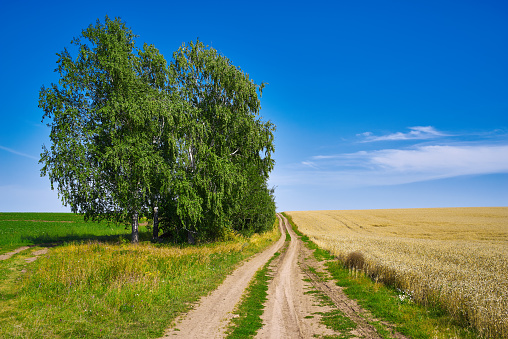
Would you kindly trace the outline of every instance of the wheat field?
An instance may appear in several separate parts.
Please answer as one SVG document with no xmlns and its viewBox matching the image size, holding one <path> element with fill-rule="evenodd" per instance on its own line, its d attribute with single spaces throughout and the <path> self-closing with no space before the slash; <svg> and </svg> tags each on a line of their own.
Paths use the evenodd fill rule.
<svg viewBox="0 0 508 339">
<path fill-rule="evenodd" d="M 508 207 L 483 208 L 452 208 L 330 211 L 309 211 L 287 212 L 301 231 L 319 246 L 330 251 L 344 262 L 350 253 L 361 252 L 365 259 L 364 272 L 374 278 L 392 284 L 401 289 L 407 297 L 424 304 L 437 303 L 443 306 L 452 314 L 477 329 L 484 337 L 508 338 Z"/>
</svg>

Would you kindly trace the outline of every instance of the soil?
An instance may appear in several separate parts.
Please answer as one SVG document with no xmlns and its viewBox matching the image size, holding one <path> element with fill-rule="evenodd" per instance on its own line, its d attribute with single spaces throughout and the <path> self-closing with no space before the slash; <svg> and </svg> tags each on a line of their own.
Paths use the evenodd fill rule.
<svg viewBox="0 0 508 339">
<path fill-rule="evenodd" d="M 289 226 L 286 219 L 281 217 L 291 238 L 287 251 L 274 262 L 271 268 L 274 274 L 268 290 L 268 298 L 262 318 L 264 326 L 255 338 L 310 338 L 316 335 L 333 335 L 333 332 L 320 323 L 317 312 L 329 312 L 331 308 L 320 304 L 315 295 L 306 293 L 311 291 L 313 286 L 309 281 L 304 281 L 307 277 L 300 266 L 307 253 L 304 254 L 303 244 Z"/>
<path fill-rule="evenodd" d="M 377 339 L 381 337 L 368 321 L 374 321 L 373 317 L 353 300 L 349 299 L 327 274 L 323 262 L 318 262 L 312 255 L 312 251 L 308 249 L 294 232 L 284 216 L 278 215 L 282 236 L 276 244 L 245 263 L 226 279 L 220 287 L 202 300 L 193 310 L 176 320 L 175 324 L 168 330 L 164 338 L 176 337 L 181 338 L 223 338 L 235 306 L 239 301 L 245 289 L 257 270 L 263 266 L 283 245 L 285 240 L 285 229 L 290 234 L 291 240 L 287 249 L 269 265 L 273 278 L 268 287 L 268 297 L 262 317 L 263 325 L 255 338 L 306 338 L 332 336 L 351 338 Z M 355 324 L 354 328 L 341 332 L 332 330 L 321 323 L 321 315 L 327 312 L 338 310 Z M 391 331 L 394 338 L 406 339 L 403 335 Z M 327 302 L 323 302 L 323 296 L 327 296 Z"/>
<path fill-rule="evenodd" d="M 10 258 L 14 255 L 21 252 L 34 247 L 41 246 L 47 247 L 39 250 L 37 250 L 32 252 L 31 254 L 35 256 L 30 258 L 24 259 L 29 263 L 35 261 L 38 257 L 48 252 L 48 247 L 53 247 L 56 245 L 52 243 L 47 244 L 33 245 L 20 247 L 16 249 L 13 251 L 0 255 L 0 261 L 9 259 Z"/>
<path fill-rule="evenodd" d="M 36 250 L 31 252 L 30 255 L 34 255 L 32 256 L 24 259 L 26 263 L 25 265 L 33 262 L 37 260 L 40 256 L 48 253 L 48 248 L 42 248 L 44 249 Z M 6 260 L 10 258 L 14 255 L 16 254 L 34 247 L 35 246 L 26 246 L 18 248 L 16 250 L 0 255 L 0 261 L 2 260 Z M 26 273 L 26 269 L 22 269 L 20 273 Z"/>
<path fill-rule="evenodd" d="M 24 247 L 17 248 L 16 250 L 0 255 L 0 261 L 2 260 L 6 260 L 13 256 L 13 255 L 25 250 L 29 249 L 31 247 L 27 246 L 22 246 Z"/>
<path fill-rule="evenodd" d="M 31 255 L 35 255 L 32 257 L 27 258 L 24 260 L 28 263 L 34 262 L 34 261 L 38 259 L 38 257 L 47 253 L 48 253 L 48 249 L 47 248 L 43 248 L 45 249 L 37 250 L 32 252 Z"/>
</svg>

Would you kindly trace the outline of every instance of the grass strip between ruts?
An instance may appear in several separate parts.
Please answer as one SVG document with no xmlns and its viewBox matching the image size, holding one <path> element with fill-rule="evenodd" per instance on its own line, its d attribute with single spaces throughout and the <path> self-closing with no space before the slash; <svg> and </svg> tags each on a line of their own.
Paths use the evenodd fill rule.
<svg viewBox="0 0 508 339">
<path fill-rule="evenodd" d="M 236 338 L 245 338 L 254 337 L 262 325 L 261 315 L 263 314 L 264 304 L 267 299 L 267 295 L 268 285 L 272 278 L 269 274 L 270 270 L 269 266 L 275 258 L 276 258 L 287 249 L 288 243 L 291 239 L 286 231 L 286 240 L 284 245 L 281 250 L 275 253 L 262 268 L 258 270 L 247 288 L 245 293 L 241 301 L 236 308 L 234 312 L 237 316 L 231 320 L 231 323 L 227 332 L 227 338 L 233 339 Z"/>
</svg>

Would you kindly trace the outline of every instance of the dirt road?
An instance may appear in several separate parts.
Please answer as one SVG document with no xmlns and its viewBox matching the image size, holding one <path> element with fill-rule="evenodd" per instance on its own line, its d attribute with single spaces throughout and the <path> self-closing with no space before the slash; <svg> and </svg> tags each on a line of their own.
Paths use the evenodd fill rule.
<svg viewBox="0 0 508 339">
<path fill-rule="evenodd" d="M 260 268 L 281 248 L 285 240 L 285 234 L 282 221 L 278 221 L 282 236 L 276 243 L 263 252 L 251 258 L 234 271 L 232 275 L 228 276 L 219 288 L 206 297 L 202 298 L 199 303 L 195 308 L 185 315 L 176 319 L 175 324 L 168 330 L 163 338 L 225 338 L 224 333 L 229 322 L 233 316 L 232 313 L 236 304 L 240 301 L 241 296 L 256 272 Z"/>
<path fill-rule="evenodd" d="M 6 253 L 2 255 L 0 255 L 0 261 L 2 260 L 6 260 L 10 258 L 14 255 L 21 252 L 36 246 L 31 245 L 33 246 L 25 246 L 18 248 L 11 252 Z M 45 248 L 44 249 L 33 251 L 31 254 L 35 256 L 26 259 L 24 260 L 28 263 L 35 261 L 39 256 L 47 253 L 49 249 Z"/>
<path fill-rule="evenodd" d="M 256 272 L 284 245 L 286 230 L 292 238 L 287 249 L 270 264 L 273 279 L 269 284 L 268 297 L 262 317 L 263 325 L 255 338 L 309 338 L 335 335 L 350 338 L 381 338 L 369 321 L 374 319 L 354 301 L 348 298 L 342 291 L 327 275 L 323 263 L 316 261 L 309 250 L 292 230 L 286 218 L 278 214 L 280 228 L 283 235 L 275 245 L 245 263 L 229 276 L 219 288 L 207 297 L 203 298 L 196 308 L 177 320 L 175 325 L 166 334 L 164 338 L 174 337 L 183 338 L 225 338 L 224 333 L 236 304 L 240 301 L 241 295 Z M 395 338 L 405 338 L 401 335 L 393 333 Z M 323 318 L 328 322 L 328 327 L 323 324 Z"/>
<path fill-rule="evenodd" d="M 280 215 L 292 240 L 287 251 L 273 267 L 275 274 L 268 291 L 268 301 L 262 318 L 264 325 L 255 338 L 310 338 L 335 335 L 340 337 L 363 338 L 381 338 L 367 320 L 370 316 L 354 301 L 350 299 L 343 293 L 341 288 L 329 279 L 322 263 L 318 262 L 312 255 L 312 251 L 308 249 L 294 232 L 285 217 Z M 326 327 L 322 321 L 323 317 L 332 322 L 333 326 Z"/>
<path fill-rule="evenodd" d="M 315 313 L 324 311 L 323 307 L 316 302 L 315 297 L 308 293 L 304 293 L 311 291 L 312 285 L 308 282 L 304 282 L 305 276 L 304 272 L 300 267 L 302 259 L 302 243 L 293 231 L 289 226 L 284 216 L 278 216 L 282 219 L 291 238 L 287 251 L 274 262 L 271 268 L 275 273 L 268 291 L 268 301 L 262 318 L 264 326 L 258 333 L 257 338 L 309 338 L 316 334 L 326 334 L 330 335 L 334 333 L 326 329 L 324 325 L 321 325 L 314 315 Z"/>
</svg>

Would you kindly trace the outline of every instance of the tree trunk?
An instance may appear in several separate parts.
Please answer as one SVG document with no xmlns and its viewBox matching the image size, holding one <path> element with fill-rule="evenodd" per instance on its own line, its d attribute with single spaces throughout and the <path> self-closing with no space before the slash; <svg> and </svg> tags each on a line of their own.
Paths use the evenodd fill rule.
<svg viewBox="0 0 508 339">
<path fill-rule="evenodd" d="M 189 230 L 187 230 L 188 239 L 188 243 L 194 245 L 195 243 L 195 241 L 193 233 Z"/>
<path fill-rule="evenodd" d="M 137 244 L 139 241 L 139 235 L 138 216 L 138 212 L 134 212 L 132 216 L 132 243 L 133 243 Z"/>
<path fill-rule="evenodd" d="M 153 238 L 154 240 L 158 239 L 158 235 L 159 231 L 158 226 L 158 207 L 154 207 L 153 224 Z"/>
</svg>

